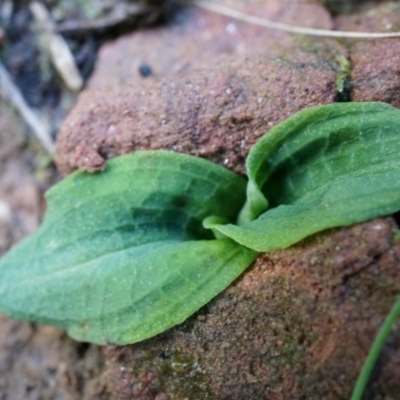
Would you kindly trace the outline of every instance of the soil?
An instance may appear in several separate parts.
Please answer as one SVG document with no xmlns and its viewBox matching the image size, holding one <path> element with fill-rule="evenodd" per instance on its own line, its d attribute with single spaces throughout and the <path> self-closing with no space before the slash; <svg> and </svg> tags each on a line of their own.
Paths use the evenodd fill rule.
<svg viewBox="0 0 400 400">
<path fill-rule="evenodd" d="M 345 228 L 324 232 L 288 249 L 260 256 L 254 265 L 231 286 L 183 324 L 142 343 L 120 347 L 103 347 L 75 342 L 55 328 L 0 317 L 0 399 L 285 399 L 348 399 L 370 345 L 400 289 L 400 245 L 395 217 L 388 217 Z M 341 100 L 368 101 L 378 99 L 400 107 L 398 54 L 400 39 L 365 41 L 341 41 L 293 36 L 250 25 L 195 8 L 182 9 L 165 25 L 125 35 L 101 47 L 94 74 L 60 129 L 57 145 L 57 166 L 64 175 L 81 168 L 92 171 L 104 168 L 106 159 L 138 149 L 166 148 L 203 157 L 244 174 L 244 160 L 252 144 L 273 126 L 304 107 Z M 45 209 L 42 193 L 60 178 L 49 159 L 4 101 L 0 107 L 0 254 L 36 229 Z M 378 31 L 400 26 L 398 4 L 391 2 L 355 2 L 343 13 L 337 2 L 323 1 L 307 4 L 296 0 L 288 7 L 280 1 L 254 1 L 242 3 L 241 10 L 282 22 L 324 28 Z M 390 337 L 376 367 L 367 392 L 367 399 L 396 399 L 400 390 L 400 334 L 397 328 Z M 239 9 L 239 3 L 227 0 L 223 3 Z M 344 71 L 341 59 L 349 60 L 350 68 Z M 344 90 L 338 88 L 338 76 L 345 81 Z"/>
</svg>

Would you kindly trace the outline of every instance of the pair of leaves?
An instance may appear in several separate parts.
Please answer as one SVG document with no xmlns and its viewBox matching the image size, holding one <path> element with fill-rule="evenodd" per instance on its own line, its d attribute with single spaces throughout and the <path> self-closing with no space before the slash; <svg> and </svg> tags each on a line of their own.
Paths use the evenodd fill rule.
<svg viewBox="0 0 400 400">
<path fill-rule="evenodd" d="M 185 155 L 163 151 L 138 152 L 109 161 L 105 172 L 92 175 L 81 172 L 74 173 L 47 193 L 48 210 L 43 223 L 37 233 L 14 248 L 0 262 L 0 311 L 13 317 L 48 323 L 65 329 L 75 339 L 97 343 L 133 343 L 155 335 L 183 321 L 225 288 L 253 262 L 259 252 L 286 247 L 316 232 L 332 227 L 348 225 L 375 217 L 392 213 L 400 209 L 400 111 L 383 103 L 347 103 L 315 107 L 303 111 L 275 127 L 253 147 L 247 160 L 248 181 L 221 167 L 204 160 Z"/>
</svg>

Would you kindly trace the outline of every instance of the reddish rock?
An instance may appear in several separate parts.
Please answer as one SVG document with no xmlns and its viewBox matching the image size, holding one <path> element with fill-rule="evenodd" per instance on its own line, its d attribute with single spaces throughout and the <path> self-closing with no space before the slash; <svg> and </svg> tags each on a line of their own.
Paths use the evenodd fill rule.
<svg viewBox="0 0 400 400">
<path fill-rule="evenodd" d="M 297 63 L 278 59 L 266 64 L 261 57 L 242 60 L 231 60 L 215 69 L 198 71 L 194 74 L 183 79 L 161 82 L 145 82 L 139 87 L 101 91 L 88 91 L 81 96 L 77 105 L 63 125 L 58 142 L 58 166 L 62 172 L 67 173 L 77 168 L 93 171 L 103 167 L 105 159 L 139 149 L 167 149 L 203 157 L 239 172 L 244 173 L 244 160 L 251 146 L 272 126 L 304 107 L 332 102 L 335 96 L 335 71 L 324 68 L 317 69 L 313 63 L 317 61 L 313 55 L 309 55 L 307 62 Z"/>
<path fill-rule="evenodd" d="M 299 41 L 284 33 L 222 16 L 208 11 L 194 8 L 183 10 L 165 26 L 141 30 L 125 36 L 104 45 L 100 50 L 95 72 L 88 85 L 89 89 L 111 89 L 122 86 L 141 86 L 144 78 L 140 73 L 141 67 L 148 66 L 151 71 L 148 80 L 161 79 L 172 75 L 174 80 L 184 79 L 185 75 L 191 73 L 195 70 L 218 68 L 219 63 L 218 59 L 227 55 L 233 58 L 250 58 L 256 55 L 272 59 L 277 55 L 277 50 L 290 54 Z M 277 0 L 247 2 L 245 7 L 235 0 L 218 1 L 218 4 L 240 9 L 257 16 L 286 23 L 300 24 L 306 26 L 330 29 L 333 24 L 328 12 L 322 7 L 316 4 L 293 0 L 289 8 Z M 320 40 L 316 40 L 317 47 Z"/>
<path fill-rule="evenodd" d="M 400 38 L 393 40 L 377 41 L 368 44 L 364 43 L 357 44 L 352 52 L 351 62 L 353 66 L 352 77 L 352 97 L 353 101 L 380 101 L 389 103 L 400 108 L 400 60 L 398 55 L 400 51 Z"/>
<path fill-rule="evenodd" d="M 333 102 L 336 95 L 335 79 L 338 68 L 336 57 L 346 51 L 334 42 L 320 39 L 312 40 L 294 37 L 230 19 L 199 9 L 192 9 L 180 14 L 171 26 L 137 33 L 119 40 L 102 51 L 96 72 L 87 91 L 82 94 L 77 105 L 63 125 L 58 138 L 58 166 L 64 174 L 78 168 L 93 171 L 103 168 L 105 159 L 139 149 L 168 149 L 204 157 L 242 173 L 245 157 L 255 141 L 274 125 L 299 110 L 308 106 Z M 312 14 L 305 14 L 313 21 L 317 16 L 329 28 L 330 21 L 322 7 L 314 5 Z M 138 73 L 141 62 L 149 65 L 155 75 L 143 79 Z M 293 15 L 285 6 L 278 7 L 273 1 L 273 14 Z M 264 2 L 258 2 L 258 9 L 266 9 Z M 295 16 L 302 15 L 300 2 Z M 250 10 L 255 10 L 254 3 Z"/>
<path fill-rule="evenodd" d="M 131 346 L 107 348 L 105 352 L 118 399 L 122 400 L 134 398 L 140 400 L 188 398 L 239 400 L 246 399 L 349 399 L 351 391 L 373 339 L 400 290 L 400 270 L 398 266 L 400 243 L 395 237 L 396 225 L 390 218 L 374 220 L 366 223 L 321 234 L 291 248 L 259 257 L 254 266 L 232 285 L 185 323 L 154 338 Z M 389 398 L 396 398 L 400 388 L 398 379 L 400 358 L 399 335 L 395 333 L 388 342 L 376 367 L 373 380 L 368 390 L 369 399 L 377 399 L 384 394 Z"/>
<path fill-rule="evenodd" d="M 351 55 L 350 59 L 352 67 L 351 76 L 351 96 L 353 101 L 380 101 L 389 103 L 400 108 L 400 61 L 399 57 L 400 47 L 400 38 L 390 38 L 388 39 L 383 39 L 355 41 L 350 44 Z M 371 6 L 364 11 L 353 15 L 343 15 L 337 19 L 337 25 L 338 29 L 345 30 L 371 32 L 385 32 L 394 30 L 398 30 L 399 23 L 400 5 L 398 2 L 389 2 L 379 5 Z"/>
</svg>

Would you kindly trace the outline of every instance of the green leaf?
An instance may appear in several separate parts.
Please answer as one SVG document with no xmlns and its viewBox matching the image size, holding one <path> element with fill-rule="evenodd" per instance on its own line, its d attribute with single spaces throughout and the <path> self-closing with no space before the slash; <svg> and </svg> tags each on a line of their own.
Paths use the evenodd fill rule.
<svg viewBox="0 0 400 400">
<path fill-rule="evenodd" d="M 0 311 L 13 317 L 47 323 L 66 329 L 71 336 L 77 339 L 101 344 L 106 343 L 126 344 L 136 342 L 157 334 L 183 321 L 220 292 L 242 273 L 255 258 L 257 254 L 227 239 L 215 240 L 211 232 L 202 227 L 202 221 L 212 214 L 233 222 L 245 199 L 245 181 L 230 171 L 204 160 L 180 154 L 160 151 L 129 154 L 109 161 L 105 172 L 92 175 L 79 172 L 70 176 L 50 190 L 47 196 L 48 210 L 44 222 L 36 234 L 22 242 L 0 260 Z"/>
<path fill-rule="evenodd" d="M 289 246 L 312 234 L 332 227 L 345 226 L 395 212 L 400 209 L 400 110 L 383 103 L 338 103 L 314 107 L 304 110 L 275 127 L 253 147 L 247 160 L 247 168 L 249 179 L 247 190 L 247 201 L 239 216 L 239 225 L 215 225 L 211 228 L 256 251 L 268 251 Z"/>
</svg>

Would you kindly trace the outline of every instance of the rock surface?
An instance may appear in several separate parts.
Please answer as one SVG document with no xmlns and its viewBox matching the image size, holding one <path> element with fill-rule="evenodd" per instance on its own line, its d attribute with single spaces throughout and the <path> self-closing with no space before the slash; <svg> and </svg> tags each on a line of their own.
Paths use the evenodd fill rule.
<svg viewBox="0 0 400 400">
<path fill-rule="evenodd" d="M 336 56 L 345 56 L 346 50 L 334 41 L 291 37 L 198 9 L 189 9 L 178 15 L 169 27 L 136 33 L 120 39 L 104 48 L 101 53 L 99 65 L 88 90 L 81 95 L 77 105 L 63 125 L 58 140 L 58 167 L 65 174 L 78 168 L 92 171 L 103 168 L 105 159 L 139 149 L 168 149 L 204 157 L 242 173 L 246 155 L 255 141 L 274 125 L 296 112 L 308 106 L 333 102 L 337 94 L 335 83 L 338 66 Z M 270 16 L 281 15 L 282 20 L 304 21 L 299 15 L 309 16 L 311 25 L 317 20 L 322 27 L 329 28 L 332 22 L 322 6 L 311 6 L 295 2 L 294 11 L 273 1 L 266 7 L 265 2 L 252 2 L 249 10 Z M 140 77 L 139 69 L 144 63 L 155 73 L 147 78 Z"/>
<path fill-rule="evenodd" d="M 400 108 L 400 59 L 399 55 L 400 49 L 400 38 L 393 39 L 383 40 L 355 41 L 350 45 L 351 55 L 350 59 L 352 66 L 351 78 L 352 86 L 352 97 L 353 101 L 381 101 L 389 103 Z M 348 16 L 343 16 L 338 19 L 338 28 L 344 30 L 378 32 L 384 32 L 399 26 L 399 21 L 398 16 L 400 12 L 400 4 L 395 2 L 388 2 L 366 10 L 359 14 Z"/>
<path fill-rule="evenodd" d="M 112 393 L 101 373 L 104 371 L 104 359 L 100 348 L 82 343 L 78 344 L 67 337 L 66 334 L 52 327 L 40 326 L 26 322 L 13 321 L 4 317 L 0 316 L 0 392 L 3 399 L 66 399 L 70 400 L 81 399 L 109 399 Z"/>
<path fill-rule="evenodd" d="M 0 393 L 7 393 L 9 399 L 136 399 L 143 400 L 192 399 L 348 399 L 371 342 L 400 290 L 400 247 L 395 219 L 388 218 L 323 233 L 288 249 L 261 256 L 247 272 L 230 287 L 183 324 L 154 338 L 132 346 L 102 348 L 74 343 L 58 330 L 0 318 Z M 343 42 L 294 36 L 267 30 L 197 9 L 180 12 L 169 26 L 134 33 L 106 45 L 101 52 L 96 73 L 60 132 L 58 143 L 58 166 L 65 175 L 76 169 L 98 170 L 103 168 L 106 159 L 137 149 L 165 148 L 201 156 L 244 174 L 244 160 L 252 144 L 271 127 L 304 107 L 331 102 L 338 98 L 337 77 L 341 71 L 340 56 L 350 60 L 352 69 L 345 78 L 352 83 L 347 95 L 356 101 L 379 100 L 399 105 L 397 54 L 400 40 Z M 360 30 L 384 30 L 387 24 L 400 24 L 395 2 L 353 10 L 354 14 L 332 17 L 321 5 L 290 2 L 252 0 L 243 5 L 242 10 L 278 21 L 306 26 Z M 367 393 L 370 399 L 395 399 L 399 392 L 400 337 L 397 329 L 391 336 L 376 367 Z M 223 3 L 238 9 L 237 1 L 227 0 Z"/>
<path fill-rule="evenodd" d="M 375 219 L 367 223 L 324 233 L 291 248 L 259 257 L 254 266 L 196 315 L 180 326 L 154 338 L 135 345 L 107 349 L 105 354 L 110 361 L 109 368 L 116 384 L 116 392 L 119 399 L 245 399 L 349 399 L 352 388 L 372 340 L 400 289 L 400 271 L 399 267 L 400 243 L 394 235 L 397 228 L 392 219 Z M 399 334 L 397 330 L 387 345 L 378 365 L 373 383 L 370 387 L 368 398 L 377 399 L 384 394 L 389 398 L 396 398 L 399 388 L 398 378 L 400 357 Z"/>
</svg>

